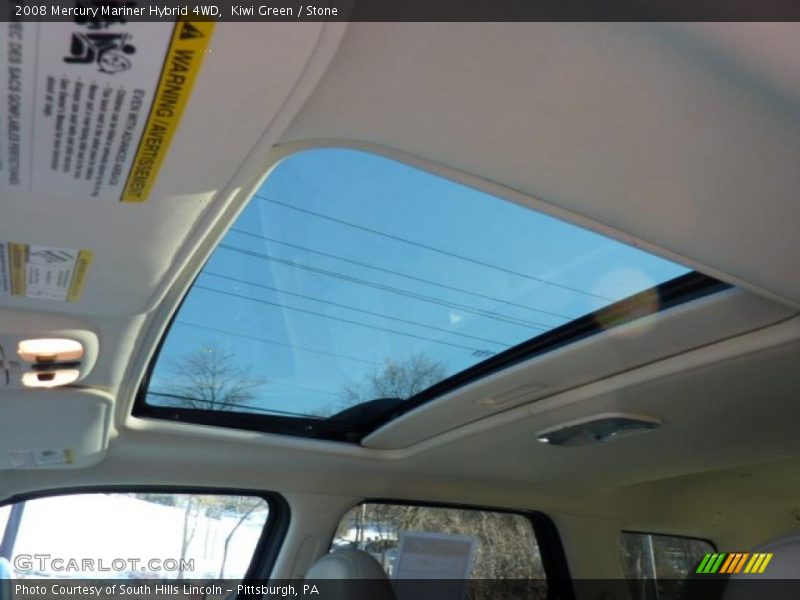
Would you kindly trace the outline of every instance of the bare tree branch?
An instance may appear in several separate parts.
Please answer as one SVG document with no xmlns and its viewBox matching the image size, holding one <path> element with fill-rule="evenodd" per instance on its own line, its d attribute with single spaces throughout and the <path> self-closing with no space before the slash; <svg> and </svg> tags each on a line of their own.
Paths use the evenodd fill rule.
<svg viewBox="0 0 800 600">
<path fill-rule="evenodd" d="M 379 398 L 399 398 L 406 399 L 420 392 L 445 378 L 447 373 L 444 365 L 424 354 L 419 353 L 401 361 L 389 358 L 385 359 L 382 366 L 373 368 L 367 372 L 362 380 L 345 384 L 341 388 L 342 408 L 346 408 L 360 403 Z"/>
<path fill-rule="evenodd" d="M 168 368 L 173 379 L 167 386 L 169 392 L 177 397 L 177 401 L 189 408 L 224 411 L 233 409 L 238 405 L 245 405 L 256 397 L 258 390 L 267 383 L 264 379 L 250 376 L 244 368 L 237 365 L 234 354 L 211 346 L 186 355 L 174 361 Z"/>
</svg>

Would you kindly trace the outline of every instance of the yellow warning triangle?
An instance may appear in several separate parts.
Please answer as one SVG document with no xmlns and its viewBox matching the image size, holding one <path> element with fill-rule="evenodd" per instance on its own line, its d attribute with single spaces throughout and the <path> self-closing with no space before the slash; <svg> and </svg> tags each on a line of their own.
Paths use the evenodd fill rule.
<svg viewBox="0 0 800 600">
<path fill-rule="evenodd" d="M 184 40 L 187 39 L 192 39 L 205 36 L 204 34 L 189 22 L 184 22 L 182 28 L 180 35 L 180 39 Z"/>
</svg>

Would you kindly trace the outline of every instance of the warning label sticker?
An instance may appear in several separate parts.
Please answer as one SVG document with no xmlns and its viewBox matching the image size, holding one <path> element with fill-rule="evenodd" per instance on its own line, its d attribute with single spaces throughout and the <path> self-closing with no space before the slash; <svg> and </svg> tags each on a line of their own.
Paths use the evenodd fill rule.
<svg viewBox="0 0 800 600">
<path fill-rule="evenodd" d="M 0 295 L 28 298 L 75 302 L 81 297 L 92 256 L 91 251 L 22 244 L 11 242 L 0 242 Z"/>
<path fill-rule="evenodd" d="M 147 199 L 157 173 L 164 159 L 167 149 L 177 127 L 190 93 L 213 27 L 213 23 L 207 22 L 198 23 L 182 22 L 175 28 L 152 108 L 122 197 L 122 201 L 131 202 L 140 202 Z"/>
<path fill-rule="evenodd" d="M 19 190 L 47 196 L 96 197 L 135 202 L 146 201 L 175 133 L 211 38 L 213 22 L 126 22 L 124 18 L 109 16 L 75 18 L 75 22 L 0 23 L 0 115 L 5 116 L 0 121 L 0 191 Z"/>
<path fill-rule="evenodd" d="M 15 468 L 23 468 L 64 465 L 73 464 L 75 461 L 75 452 L 71 447 L 64 449 L 51 449 L 27 451 L 13 451 L 9 453 L 11 465 Z"/>
</svg>

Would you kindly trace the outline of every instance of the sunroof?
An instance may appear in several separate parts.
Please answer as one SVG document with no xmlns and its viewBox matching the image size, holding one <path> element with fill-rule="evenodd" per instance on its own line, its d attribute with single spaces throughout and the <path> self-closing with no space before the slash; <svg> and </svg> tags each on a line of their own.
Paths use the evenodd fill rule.
<svg viewBox="0 0 800 600">
<path fill-rule="evenodd" d="M 349 440 L 345 432 L 376 422 L 444 382 L 458 383 L 459 373 L 474 373 L 478 365 L 502 366 L 502 359 L 535 341 L 568 329 L 587 315 L 689 273 L 687 268 L 535 211 L 388 158 L 350 149 L 314 149 L 291 155 L 278 164 L 228 232 L 196 280 L 172 324 L 151 373 L 139 413 L 190 420 L 193 414 L 205 422 Z"/>
</svg>

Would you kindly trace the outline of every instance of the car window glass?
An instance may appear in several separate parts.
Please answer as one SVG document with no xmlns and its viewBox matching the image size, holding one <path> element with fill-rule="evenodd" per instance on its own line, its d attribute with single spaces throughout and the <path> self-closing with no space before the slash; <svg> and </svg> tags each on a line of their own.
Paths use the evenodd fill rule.
<svg viewBox="0 0 800 600">
<path fill-rule="evenodd" d="M 27 500 L 15 508 L 22 511 L 19 527 L 8 553 L 15 577 L 168 578 L 216 578 L 241 579 L 247 570 L 269 515 L 269 505 L 265 499 L 255 496 L 159 493 L 91 493 L 54 496 Z"/>
</svg>

